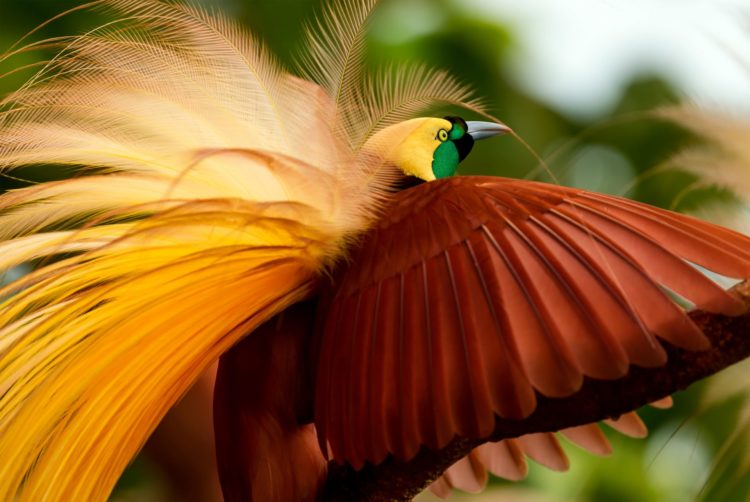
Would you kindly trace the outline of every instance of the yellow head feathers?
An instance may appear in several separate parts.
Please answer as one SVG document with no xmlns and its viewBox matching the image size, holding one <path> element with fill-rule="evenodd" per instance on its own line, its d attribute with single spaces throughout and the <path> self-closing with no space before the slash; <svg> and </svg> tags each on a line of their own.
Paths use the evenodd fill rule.
<svg viewBox="0 0 750 502">
<path fill-rule="evenodd" d="M 439 131 L 449 130 L 451 126 L 450 122 L 444 119 L 432 118 L 416 118 L 399 123 L 389 127 L 376 134 L 365 146 L 363 150 L 376 154 L 396 165 L 404 174 L 428 181 L 437 179 L 432 170 L 433 155 L 435 151 L 440 144 Z"/>
<path fill-rule="evenodd" d="M 446 117 L 442 119 L 436 118 L 418 118 L 405 121 L 389 127 L 374 136 L 365 146 L 365 150 L 380 156 L 393 163 L 406 175 L 429 181 L 454 175 L 459 164 L 471 151 L 475 141 L 506 132 L 510 129 L 503 125 L 487 122 L 468 122 L 459 117 Z"/>
</svg>

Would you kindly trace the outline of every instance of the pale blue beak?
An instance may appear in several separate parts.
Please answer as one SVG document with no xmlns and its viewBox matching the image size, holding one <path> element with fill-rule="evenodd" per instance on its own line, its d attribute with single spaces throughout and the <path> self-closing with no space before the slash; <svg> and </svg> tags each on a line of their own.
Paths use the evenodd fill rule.
<svg viewBox="0 0 750 502">
<path fill-rule="evenodd" d="M 508 126 L 491 122 L 475 121 L 467 121 L 468 130 L 467 132 L 475 141 L 484 139 L 495 136 L 509 133 L 511 130 Z"/>
</svg>

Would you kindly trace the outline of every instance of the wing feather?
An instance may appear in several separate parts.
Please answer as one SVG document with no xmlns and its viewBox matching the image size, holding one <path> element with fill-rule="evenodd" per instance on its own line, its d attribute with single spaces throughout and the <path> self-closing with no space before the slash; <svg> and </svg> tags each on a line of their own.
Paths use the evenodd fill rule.
<svg viewBox="0 0 750 502">
<path fill-rule="evenodd" d="M 479 458 L 492 474 L 509 480 L 518 481 L 522 479 L 527 475 L 528 469 L 524 453 L 518 445 L 516 440 L 512 439 L 493 443 L 486 443 L 482 445 L 475 450 Z"/>
<path fill-rule="evenodd" d="M 742 311 L 743 305 L 739 299 L 725 291 L 718 284 L 706 284 L 701 273 L 673 252 L 664 248 L 653 238 L 621 220 L 616 219 L 605 212 L 594 206 L 578 205 L 585 208 L 585 214 L 578 214 L 585 224 L 598 227 L 611 241 L 628 242 L 628 252 L 650 277 L 682 296 L 691 298 L 699 308 L 704 308 L 729 315 L 736 315 Z M 672 242 L 663 238 L 661 242 Z"/>
<path fill-rule="evenodd" d="M 737 234 L 732 230 L 693 218 L 687 221 L 675 213 L 665 213 L 656 208 L 638 204 L 625 198 L 619 205 L 620 199 L 603 194 L 587 193 L 581 199 L 587 201 L 591 200 L 598 202 L 620 220 L 651 234 L 657 238 L 660 243 L 675 242 L 673 250 L 695 264 L 709 263 L 718 268 L 713 270 L 718 273 L 732 277 L 745 276 L 748 272 L 747 260 L 750 256 L 750 251 L 734 238 Z M 722 260 L 716 260 L 720 255 Z"/>
<path fill-rule="evenodd" d="M 585 450 L 600 456 L 606 456 L 612 453 L 612 447 L 604 434 L 596 424 L 586 424 L 584 425 L 565 429 L 560 432 L 564 437 Z"/>
<path fill-rule="evenodd" d="M 375 360 L 379 365 L 371 367 L 376 375 L 383 374 L 390 376 L 381 382 L 382 388 L 377 401 L 373 401 L 372 416 L 380 423 L 385 441 L 384 451 L 403 451 L 405 447 L 401 444 L 399 396 L 402 383 L 399 364 L 400 356 L 400 336 L 379 337 L 380 346 L 373 349 L 373 353 L 383 356 Z M 381 284 L 381 291 L 378 312 L 378 326 L 374 330 L 396 334 L 400 332 L 399 322 L 400 298 L 400 276 L 393 276 Z"/>
<path fill-rule="evenodd" d="M 616 307 L 606 313 L 614 313 L 618 316 L 609 318 L 626 321 L 618 327 L 614 325 L 619 341 L 632 363 L 647 366 L 657 366 L 664 363 L 666 356 L 644 319 L 640 316 L 636 306 L 638 299 L 632 296 L 635 288 L 626 289 L 613 271 L 613 261 L 621 259 L 620 255 L 614 253 L 608 248 L 591 241 L 585 227 L 581 229 L 564 218 L 554 218 L 550 216 L 544 218 L 545 225 L 558 235 L 562 241 L 574 249 L 588 265 L 589 270 L 595 270 L 609 296 L 621 299 L 617 304 L 607 304 Z M 645 286 L 650 288 L 652 284 L 646 281 Z M 639 276 L 635 275 L 630 280 L 637 280 Z M 600 311 L 603 316 L 605 311 Z"/>
<path fill-rule="evenodd" d="M 513 338 L 519 353 L 522 366 L 532 384 L 543 392 L 553 396 L 566 395 L 578 389 L 582 381 L 582 375 L 575 362 L 569 347 L 564 343 L 555 327 L 550 313 L 543 308 L 543 294 L 533 282 L 530 274 L 504 234 L 504 230 L 498 223 L 490 222 L 480 228 L 489 242 L 493 259 L 493 272 L 497 277 L 496 284 L 500 291 L 501 299 L 500 305 L 509 320 L 508 333 Z"/>
<path fill-rule="evenodd" d="M 519 228 L 526 222 L 516 225 L 512 222 L 508 222 L 508 227 L 512 229 L 516 247 L 526 253 L 522 258 L 524 265 L 530 273 L 529 282 L 535 285 L 544 294 L 540 298 L 547 312 L 555 311 L 554 315 L 548 314 L 551 323 L 560 336 L 561 342 L 570 350 L 577 367 L 582 373 L 598 378 L 615 378 L 623 375 L 627 369 L 627 363 L 622 354 L 614 350 L 608 350 L 605 337 L 598 332 L 580 298 L 585 296 L 585 292 L 579 291 L 577 295 L 571 290 L 571 280 L 563 277 L 563 272 L 558 270 L 551 262 L 556 258 L 541 243 L 537 243 Z M 611 364 L 618 361 L 621 364 Z"/>
<path fill-rule="evenodd" d="M 627 355 L 617 339 L 618 330 L 637 328 L 629 317 L 621 315 L 621 305 L 607 287 L 603 286 L 595 273 L 570 246 L 566 246 L 563 240 L 538 221 L 530 220 L 519 224 L 528 240 L 534 242 L 540 260 L 544 261 L 556 281 L 557 289 L 565 295 L 556 300 L 567 303 L 571 307 L 565 310 L 570 316 L 574 316 L 572 322 L 561 315 L 557 320 L 564 326 L 578 326 L 577 332 L 566 329 L 562 332 L 568 335 L 568 344 L 573 350 L 578 363 L 586 374 L 600 378 L 614 378 L 624 375 L 628 367 Z M 575 340 L 569 337 L 575 332 Z M 615 312 L 614 318 L 608 314 Z M 553 297 L 548 301 L 555 302 Z M 594 292 L 602 293 L 597 296 Z"/>
<path fill-rule="evenodd" d="M 636 438 L 642 438 L 647 436 L 648 430 L 640 417 L 635 412 L 630 412 L 621 416 L 617 419 L 611 419 L 605 420 L 605 423 L 619 432 L 625 435 Z"/>
<path fill-rule="evenodd" d="M 528 415 L 536 404 L 536 398 L 530 382 L 521 369 L 519 357 L 507 337 L 507 324 L 501 324 L 501 317 L 497 310 L 488 285 L 488 281 L 479 263 L 475 246 L 481 249 L 483 242 L 473 245 L 473 239 L 482 234 L 477 234 L 465 242 L 465 246 L 471 258 L 473 272 L 466 272 L 465 280 L 473 276 L 477 282 L 473 285 L 475 298 L 469 303 L 473 310 L 466 316 L 475 324 L 474 329 L 476 333 L 481 334 L 481 349 L 480 354 L 484 361 L 484 366 L 493 410 L 497 415 L 521 418 Z M 472 286 L 467 282 L 467 288 Z M 478 292 L 482 294 L 480 299 Z"/>
<path fill-rule="evenodd" d="M 459 336 L 443 331 L 443 337 L 448 354 L 447 361 L 449 365 L 452 361 L 455 368 L 449 369 L 454 373 L 445 373 L 459 378 L 451 378 L 447 383 L 450 388 L 450 401 L 459 434 L 477 435 L 483 427 L 476 421 L 477 417 L 482 417 L 478 413 L 490 411 L 489 403 L 486 395 L 482 391 L 487 389 L 482 382 L 481 366 L 476 372 L 471 366 L 471 362 L 476 359 L 475 354 L 470 355 L 472 341 L 468 338 L 472 335 L 468 329 L 456 284 L 455 264 L 448 251 L 444 251 L 440 260 L 444 263 L 445 271 L 443 275 L 448 287 L 448 304 L 443 307 L 443 311 L 449 311 L 455 316 L 453 325 L 457 327 Z M 484 429 L 491 429 L 491 424 L 485 424 Z M 451 326 L 445 322 L 444 326 Z"/>
<path fill-rule="evenodd" d="M 386 426 L 385 415 L 389 407 L 393 406 L 393 402 L 386 402 L 385 397 L 387 387 L 395 383 L 388 367 L 388 360 L 394 356 L 396 352 L 389 347 L 393 337 L 384 337 L 380 334 L 385 330 L 390 328 L 394 318 L 380 317 L 384 314 L 394 314 L 388 310 L 382 312 L 383 287 L 391 278 L 373 286 L 369 301 L 373 315 L 364 328 L 370 333 L 364 338 L 370 341 L 361 343 L 366 347 L 365 367 L 363 370 L 367 384 L 364 394 L 367 398 L 367 406 L 358 410 L 363 414 L 362 419 L 369 429 L 377 432 L 371 435 L 366 435 L 359 438 L 360 448 L 357 453 L 364 459 L 370 451 L 382 455 L 387 454 L 389 433 Z M 386 378 L 378 378 L 380 374 L 386 375 Z M 356 429 L 355 425 L 349 425 Z"/>
<path fill-rule="evenodd" d="M 447 498 L 454 488 L 473 493 L 480 491 L 486 485 L 488 472 L 505 479 L 516 481 L 525 478 L 528 468 L 526 461 L 527 456 L 544 466 L 557 471 L 567 470 L 568 459 L 559 441 L 559 434 L 593 455 L 606 456 L 612 453 L 611 445 L 602 431 L 595 423 L 560 430 L 558 435 L 547 433 L 529 435 L 514 439 L 485 443 L 476 448 L 468 455 L 447 469 L 442 477 L 429 486 L 431 491 L 441 498 Z M 633 413 L 624 420 L 630 424 L 617 423 L 620 429 L 627 430 L 627 434 L 641 438 L 646 428 Z"/>
<path fill-rule="evenodd" d="M 492 390 L 490 384 L 491 379 L 490 368 L 492 364 L 503 363 L 507 365 L 507 361 L 492 361 L 492 356 L 497 356 L 493 331 L 484 329 L 493 324 L 482 286 L 478 284 L 481 276 L 477 275 L 467 246 L 456 246 L 444 255 L 451 265 L 449 270 L 457 311 L 461 317 L 465 369 L 468 377 L 467 382 L 471 390 L 471 401 L 466 411 L 472 411 L 470 435 L 486 436 L 494 429 Z"/>
<path fill-rule="evenodd" d="M 692 321 L 686 316 L 680 307 L 666 296 L 654 278 L 650 276 L 632 255 L 634 246 L 626 241 L 615 241 L 605 233 L 597 233 L 593 241 L 590 231 L 592 222 L 577 222 L 576 215 L 561 207 L 560 212 L 568 224 L 575 223 L 571 228 L 575 228 L 579 239 L 589 247 L 590 259 L 598 261 L 610 273 L 613 281 L 622 286 L 628 298 L 651 332 L 677 345 L 694 350 L 707 347 L 707 341 Z M 713 290 L 713 283 L 704 277 L 700 284 L 704 290 Z M 683 262 L 679 262 L 671 267 L 679 267 Z M 648 267 L 652 266 L 649 260 Z M 627 250 L 622 248 L 627 245 Z"/>
<path fill-rule="evenodd" d="M 431 419 L 437 423 L 437 444 L 443 444 L 452 438 L 456 430 L 466 429 L 466 425 L 461 419 L 461 411 L 471 406 L 467 375 L 461 343 L 462 329 L 452 294 L 447 265 L 441 252 L 435 259 L 423 262 L 427 285 L 426 290 L 430 306 L 429 311 L 433 376 L 432 384 L 435 390 L 434 413 Z M 453 384 L 460 381 L 459 385 Z"/>
<path fill-rule="evenodd" d="M 342 358 L 346 372 L 346 378 L 343 382 L 341 394 L 346 397 L 340 408 L 343 419 L 343 430 L 347 432 L 348 441 L 343 445 L 352 459 L 363 459 L 353 461 L 353 466 L 361 466 L 364 459 L 358 452 L 357 446 L 364 440 L 365 436 L 361 434 L 355 429 L 355 424 L 363 423 L 362 418 L 367 419 L 367 407 L 354 408 L 347 407 L 345 403 L 362 396 L 366 395 L 366 390 L 372 382 L 368 381 L 366 377 L 357 377 L 358 372 L 365 375 L 366 365 L 369 358 L 369 341 L 372 335 L 371 328 L 372 317 L 370 315 L 370 310 L 374 289 L 371 285 L 358 299 L 352 329 L 348 334 L 348 342 L 350 349 L 347 355 Z"/>
<path fill-rule="evenodd" d="M 416 454 L 421 444 L 437 444 L 435 422 L 431 419 L 434 397 L 434 389 L 432 385 L 431 341 L 428 335 L 429 318 L 426 314 L 429 305 L 425 298 L 425 288 L 422 267 L 413 267 L 403 272 L 402 287 L 402 329 L 400 333 L 403 346 L 403 372 L 405 376 L 403 399 L 403 411 L 402 440 L 405 446 L 404 453 L 412 455 Z M 423 312 L 423 315 L 407 315 L 408 312 Z"/>
<path fill-rule="evenodd" d="M 554 433 L 536 433 L 522 436 L 516 439 L 525 454 L 538 463 L 554 471 L 567 471 L 569 468 L 569 460 L 566 454 L 562 448 Z"/>
<path fill-rule="evenodd" d="M 342 408 L 333 411 L 320 420 L 316 420 L 316 427 L 319 432 L 320 448 L 326 456 L 337 454 L 341 457 L 341 452 L 336 449 L 335 453 L 328 442 L 324 440 L 328 432 L 342 426 L 341 419 L 345 400 L 337 393 L 341 390 L 333 376 L 334 374 L 341 375 L 348 374 L 341 365 L 346 360 L 341 352 L 334 349 L 340 345 L 350 341 L 350 338 L 344 338 L 340 330 L 334 330 L 331 326 L 352 325 L 352 321 L 344 317 L 354 315 L 360 298 L 358 296 L 349 298 L 344 301 L 332 305 L 329 310 L 325 328 L 327 332 L 331 332 L 331 337 L 326 344 L 319 344 L 320 360 L 330 362 L 326 365 L 317 364 L 316 371 L 317 375 L 315 392 L 317 403 L 324 403 Z M 346 346 L 351 349 L 351 344 Z M 338 417 L 339 423 L 335 422 Z"/>
<path fill-rule="evenodd" d="M 422 447 L 443 448 L 454 436 L 483 438 L 493 429 L 495 416 L 523 419 L 535 409 L 536 393 L 559 398 L 575 393 L 585 377 L 612 379 L 625 375 L 631 365 L 654 367 L 666 362 L 662 340 L 693 351 L 705 348 L 707 340 L 669 293 L 671 289 L 702 309 L 733 315 L 738 313 L 736 297 L 715 285 L 693 265 L 734 274 L 738 279 L 750 273 L 750 253 L 733 251 L 750 248 L 750 238 L 688 217 L 628 201 L 557 186 L 498 178 L 460 177 L 417 186 L 400 194 L 371 231 L 365 235 L 333 292 L 333 313 L 358 299 L 368 318 L 367 334 L 346 315 L 338 322 L 329 317 L 322 334 L 321 367 L 327 367 L 316 405 L 316 418 L 326 424 L 335 410 L 350 410 L 345 427 L 322 429 L 321 440 L 330 442 L 335 458 L 360 466 L 366 461 L 377 463 L 390 454 L 407 461 Z M 347 394 L 347 403 L 336 402 L 348 373 L 338 373 L 337 358 L 345 357 L 343 352 L 356 355 L 371 352 L 364 392 Z M 565 469 L 568 463 L 554 436 L 544 434 L 517 440 L 523 452 L 554 469 Z M 575 442 L 599 454 L 607 454 L 609 445 L 594 425 L 564 431 Z M 614 425 L 633 436 L 643 433 L 636 415 L 626 415 Z M 367 437 L 354 452 L 348 445 L 352 437 Z"/>
<path fill-rule="evenodd" d="M 444 476 L 449 485 L 453 487 L 469 493 L 478 493 L 483 490 L 488 480 L 487 471 L 475 455 L 468 455 L 454 464 L 445 471 Z"/>
</svg>

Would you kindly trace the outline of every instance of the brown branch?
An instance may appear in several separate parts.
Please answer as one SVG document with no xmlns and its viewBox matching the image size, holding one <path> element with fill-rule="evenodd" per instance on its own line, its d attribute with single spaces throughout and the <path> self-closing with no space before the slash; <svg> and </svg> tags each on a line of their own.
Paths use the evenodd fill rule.
<svg viewBox="0 0 750 502">
<path fill-rule="evenodd" d="M 331 464 L 323 500 L 328 502 L 349 501 L 408 501 L 436 479 L 448 467 L 467 454 L 475 447 L 489 440 L 500 440 L 537 432 L 553 431 L 617 416 L 684 389 L 694 382 L 711 375 L 741 360 L 750 356 L 750 312 L 738 317 L 728 317 L 694 310 L 690 316 L 712 342 L 711 349 L 701 352 L 692 352 L 665 345 L 669 359 L 665 366 L 652 369 L 633 367 L 627 376 L 619 380 L 607 381 L 587 379 L 579 392 L 567 398 L 555 399 L 540 397 L 535 412 L 524 420 L 516 421 L 498 418 L 493 436 L 481 440 L 455 439 L 440 451 L 423 448 L 415 458 L 407 463 L 390 458 L 378 466 L 367 466 L 359 472 L 350 467 Z M 750 283 L 746 282 L 736 287 L 736 291 L 750 308 Z"/>
</svg>

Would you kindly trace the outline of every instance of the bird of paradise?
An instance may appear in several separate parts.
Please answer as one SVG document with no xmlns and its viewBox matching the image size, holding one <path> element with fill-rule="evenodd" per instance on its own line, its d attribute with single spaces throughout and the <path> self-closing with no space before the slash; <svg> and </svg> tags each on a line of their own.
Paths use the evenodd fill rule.
<svg viewBox="0 0 750 502">
<path fill-rule="evenodd" d="M 477 140 L 508 132 L 461 83 L 445 72 L 407 65 L 368 75 L 361 64 L 366 20 L 376 1 L 344 0 L 330 5 L 307 32 L 308 55 L 298 75 L 281 67 L 260 43 L 227 18 L 192 7 L 149 0 L 102 0 L 91 4 L 115 12 L 117 20 L 79 36 L 55 40 L 62 50 L 30 82 L 4 100 L 0 126 L 0 168 L 5 172 L 31 165 L 76 166 L 78 176 L 15 190 L 0 196 L 0 269 L 37 261 L 37 269 L 0 290 L 0 500 L 103 500 L 163 416 L 207 368 L 223 354 L 216 390 L 216 431 L 223 486 L 227 499 L 277 500 L 314 499 L 322 483 L 327 457 L 359 467 L 393 456 L 408 461 L 421 447 L 440 448 L 457 435 L 482 439 L 491 432 L 495 416 L 522 419 L 535 409 L 537 395 L 561 397 L 575 393 L 585 377 L 611 379 L 625 376 L 630 365 L 659 366 L 667 359 L 660 340 L 697 351 L 708 341 L 661 286 L 709 311 L 735 315 L 744 311 L 741 301 L 703 276 L 691 263 L 737 279 L 750 276 L 750 239 L 720 227 L 619 198 L 545 184 L 499 178 L 453 176 Z M 524 476 L 524 453 L 560 469 L 567 462 L 553 435 L 537 435 L 485 446 L 457 466 L 434 488 L 474 487 L 488 469 L 514 479 Z M 591 423 L 565 432 L 574 440 L 597 453 L 610 449 L 598 428 Z M 490 121 L 425 117 L 436 105 L 457 105 Z M 643 427 L 632 414 L 618 427 L 638 435 Z"/>
</svg>

